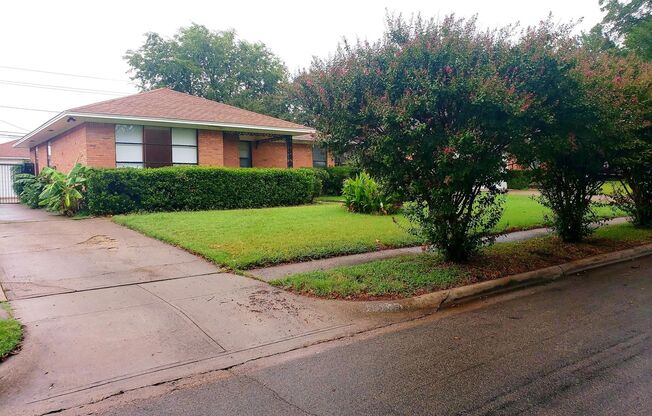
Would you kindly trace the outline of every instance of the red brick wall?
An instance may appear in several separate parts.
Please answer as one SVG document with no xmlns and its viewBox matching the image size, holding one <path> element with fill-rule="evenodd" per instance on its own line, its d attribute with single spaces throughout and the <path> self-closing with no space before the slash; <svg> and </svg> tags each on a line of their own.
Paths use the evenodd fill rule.
<svg viewBox="0 0 652 416">
<path fill-rule="evenodd" d="M 287 150 L 285 141 L 276 141 L 252 145 L 253 163 L 253 167 L 262 167 L 283 168 L 287 168 Z M 293 167 L 298 168 L 312 167 L 312 145 L 293 143 Z"/>
<path fill-rule="evenodd" d="M 223 134 L 221 131 L 209 130 L 198 130 L 198 154 L 199 158 L 198 161 L 199 165 L 214 166 L 224 166 L 224 143 Z"/>
<path fill-rule="evenodd" d="M 87 165 L 93 167 L 112 168 L 116 167 L 115 136 L 115 124 L 103 123 L 86 123 L 86 135 Z"/>
<path fill-rule="evenodd" d="M 87 156 L 86 151 L 86 125 L 82 124 L 50 140 L 51 150 L 51 162 L 50 166 L 62 172 L 68 172 L 73 168 L 76 163 L 87 164 L 86 160 Z M 47 142 L 39 145 L 39 151 L 42 147 L 47 150 Z M 44 165 L 39 154 L 39 166 Z"/>
<path fill-rule="evenodd" d="M 256 144 L 255 141 L 252 145 L 252 163 L 253 167 L 268 168 L 287 168 L 287 151 L 285 142 L 278 142 L 268 142 Z"/>
<path fill-rule="evenodd" d="M 293 152 L 294 168 L 304 168 L 313 166 L 312 151 L 312 145 L 308 144 L 299 144 L 295 143 L 293 146 Z"/>
<path fill-rule="evenodd" d="M 240 167 L 239 154 L 239 150 L 238 145 L 239 141 L 236 135 L 224 133 L 223 140 L 224 147 L 223 151 L 224 159 L 224 167 Z"/>
</svg>

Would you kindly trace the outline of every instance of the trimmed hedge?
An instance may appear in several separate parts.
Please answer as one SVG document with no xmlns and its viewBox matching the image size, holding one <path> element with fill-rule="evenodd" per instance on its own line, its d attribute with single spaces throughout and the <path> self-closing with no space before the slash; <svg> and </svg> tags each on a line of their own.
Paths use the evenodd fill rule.
<svg viewBox="0 0 652 416">
<path fill-rule="evenodd" d="M 533 180 L 533 173 L 529 170 L 507 170 L 507 188 L 516 190 L 529 189 Z"/>
<path fill-rule="evenodd" d="M 315 171 L 317 171 L 319 176 L 322 181 L 322 195 L 341 195 L 343 186 L 345 180 L 354 177 L 360 173 L 360 169 L 349 166 L 334 166 L 336 167 L 320 168 L 316 168 Z"/>
<path fill-rule="evenodd" d="M 321 192 L 321 181 L 311 169 L 251 169 L 196 167 L 166 167 L 153 169 L 122 168 L 118 169 L 90 169 L 88 173 L 86 196 L 86 205 L 90 214 L 99 215 L 116 214 L 140 211 L 171 211 L 252 208 L 297 205 L 309 203 Z"/>
</svg>

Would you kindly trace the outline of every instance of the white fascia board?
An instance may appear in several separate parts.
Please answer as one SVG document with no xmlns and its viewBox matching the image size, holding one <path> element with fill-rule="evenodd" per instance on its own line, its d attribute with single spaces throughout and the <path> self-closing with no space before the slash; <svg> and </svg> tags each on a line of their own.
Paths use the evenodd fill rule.
<svg viewBox="0 0 652 416">
<path fill-rule="evenodd" d="M 116 122 L 128 122 L 132 123 L 136 122 L 153 123 L 168 125 L 174 125 L 197 128 L 202 128 L 211 127 L 217 129 L 228 129 L 240 131 L 261 132 L 266 132 L 278 134 L 288 133 L 291 134 L 301 134 L 314 133 L 315 129 L 305 128 L 284 128 L 242 124 L 218 122 L 213 122 L 197 121 L 176 119 L 130 116 L 124 116 L 84 113 L 72 113 L 65 113 L 69 116 L 92 120 L 110 120 Z"/>
<path fill-rule="evenodd" d="M 204 128 L 220 130 L 228 130 L 249 132 L 279 134 L 299 135 L 317 132 L 313 129 L 309 128 L 284 128 L 220 122 L 207 122 L 175 119 L 114 115 L 90 113 L 63 112 L 48 121 L 16 142 L 13 147 L 22 147 L 20 145 L 42 131 L 58 121 L 66 117 L 73 117 L 86 122 L 112 122 L 117 124 L 122 123 L 130 124 L 137 123 L 147 123 L 157 125 L 162 125 L 200 129 Z M 42 143 L 46 139 L 34 144 L 35 145 Z"/>
</svg>

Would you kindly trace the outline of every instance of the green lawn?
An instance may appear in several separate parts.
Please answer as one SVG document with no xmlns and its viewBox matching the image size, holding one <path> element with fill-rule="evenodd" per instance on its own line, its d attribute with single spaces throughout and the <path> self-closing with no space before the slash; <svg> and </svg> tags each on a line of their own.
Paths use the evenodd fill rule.
<svg viewBox="0 0 652 416">
<path fill-rule="evenodd" d="M 338 267 L 328 270 L 297 274 L 283 279 L 272 281 L 273 285 L 301 293 L 334 298 L 351 298 L 368 299 L 388 297 L 402 297 L 413 296 L 418 294 L 529 271 L 597 254 L 638 245 L 652 241 L 652 230 L 635 229 L 630 223 L 601 227 L 586 243 L 576 244 L 565 244 L 550 236 L 520 242 L 497 244 L 482 250 L 481 255 L 469 264 L 459 265 L 445 263 L 439 255 L 427 253 L 380 260 L 353 266 Z"/>
<path fill-rule="evenodd" d="M 340 204 L 325 203 L 305 206 L 239 210 L 160 213 L 136 214 L 115 216 L 114 221 L 153 237 L 165 241 L 201 255 L 220 265 L 236 269 L 245 269 L 263 265 L 371 251 L 386 248 L 401 247 L 420 244 L 418 239 L 393 222 L 393 217 L 349 213 Z M 496 230 L 533 228 L 542 224 L 545 209 L 529 197 L 520 195 L 508 195 L 504 217 Z M 600 208 L 600 214 L 613 217 L 614 213 L 610 208 Z M 398 224 L 406 225 L 407 221 L 400 215 L 396 217 Z"/>
<path fill-rule="evenodd" d="M 22 339 L 22 326 L 16 319 L 11 318 L 9 319 L 0 319 L 0 360 L 4 359 L 9 353 L 15 349 Z M 11 311 L 7 303 L 2 303 L 0 305 L 11 317 Z"/>
</svg>

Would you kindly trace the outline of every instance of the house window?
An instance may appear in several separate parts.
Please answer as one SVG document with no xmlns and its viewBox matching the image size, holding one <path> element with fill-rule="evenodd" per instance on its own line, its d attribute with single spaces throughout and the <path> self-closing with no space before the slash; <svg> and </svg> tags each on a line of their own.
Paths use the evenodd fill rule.
<svg viewBox="0 0 652 416">
<path fill-rule="evenodd" d="M 130 125 L 116 125 L 116 167 L 134 167 L 138 168 L 149 167 L 160 167 L 174 165 L 196 165 L 198 161 L 197 130 L 191 129 Z"/>
<path fill-rule="evenodd" d="M 52 167 L 53 166 L 52 161 L 52 152 L 51 141 L 48 141 L 47 144 L 47 165 L 48 167 Z"/>
<path fill-rule="evenodd" d="M 144 167 L 143 146 L 143 127 L 135 125 L 115 125 L 116 157 L 116 167 L 133 167 L 140 168 Z"/>
<path fill-rule="evenodd" d="M 252 147 L 251 142 L 247 141 L 239 141 L 239 153 L 240 167 L 252 167 Z"/>
<path fill-rule="evenodd" d="M 313 167 L 327 167 L 327 151 L 324 149 L 317 146 L 313 146 L 312 150 L 313 162 Z"/>
<path fill-rule="evenodd" d="M 197 140 L 197 131 L 194 129 L 172 128 L 171 136 L 172 150 L 172 163 L 175 165 L 196 165 L 198 157 Z"/>
</svg>

